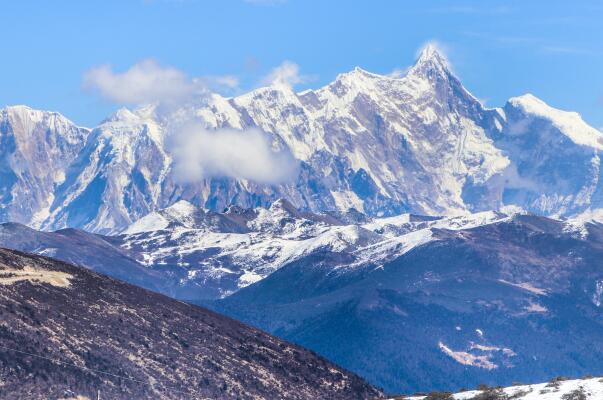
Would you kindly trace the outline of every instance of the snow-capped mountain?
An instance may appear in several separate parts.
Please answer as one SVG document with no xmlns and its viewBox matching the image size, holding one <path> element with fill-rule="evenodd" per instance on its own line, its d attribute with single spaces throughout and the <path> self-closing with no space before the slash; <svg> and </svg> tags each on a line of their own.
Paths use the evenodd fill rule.
<svg viewBox="0 0 603 400">
<path fill-rule="evenodd" d="M 331 268 L 353 269 L 375 264 L 379 265 L 396 258 L 416 247 L 437 239 L 434 231 L 440 229 L 456 230 L 509 220 L 509 215 L 492 211 L 452 217 L 428 217 L 405 214 L 388 218 L 370 218 L 356 212 L 331 214 L 316 214 L 299 211 L 289 202 L 280 198 L 268 208 L 244 209 L 235 205 L 220 213 L 201 209 L 183 200 L 165 209 L 149 214 L 128 227 L 122 234 L 110 237 L 97 235 L 73 229 L 67 229 L 54 232 L 41 232 L 13 223 L 0 224 L 0 246 L 53 257 L 87 267 L 123 280 L 181 299 L 197 302 L 224 297 L 265 278 L 285 265 L 314 257 L 326 252 L 339 254 L 339 260 L 332 263 Z"/>
<path fill-rule="evenodd" d="M 340 260 L 331 264 L 332 268 L 354 268 L 375 264 L 379 265 L 398 257 L 417 246 L 438 239 L 432 232 L 437 229 L 458 230 L 510 219 L 506 214 L 491 212 L 445 218 L 416 216 L 407 214 L 389 218 L 374 219 L 364 218 L 360 221 L 350 221 L 355 215 L 326 215 L 298 212 L 289 201 L 279 199 L 268 208 L 244 209 L 234 206 L 221 213 L 202 210 L 182 200 L 167 209 L 152 213 L 138 221 L 113 239 L 145 265 L 158 269 L 180 269 L 182 276 L 171 294 L 184 299 L 195 301 L 203 299 L 222 298 L 264 278 L 285 265 L 314 257 L 325 252 L 338 253 Z"/>
<path fill-rule="evenodd" d="M 451 70 L 446 59 L 432 46 L 428 46 L 403 78 L 373 74 L 358 68 L 338 76 L 333 82 L 321 88 L 298 93 L 281 82 L 230 99 L 214 94 L 168 112 L 153 105 L 134 110 L 122 109 L 92 130 L 79 128 L 58 115 L 14 107 L 3 110 L 0 131 L 0 162 L 3 180 L 0 195 L 0 218 L 46 229 L 77 227 L 100 233 L 116 233 L 147 214 L 183 200 L 217 212 L 233 204 L 245 207 L 269 206 L 275 199 L 286 198 L 298 208 L 313 212 L 359 210 L 371 216 L 389 216 L 405 212 L 434 215 L 449 215 L 515 206 L 540 215 L 571 215 L 603 207 L 603 186 L 600 182 L 600 157 L 603 146 L 603 134 L 587 125 L 577 114 L 553 109 L 530 94 L 512 99 L 502 108 L 488 109 L 466 90 Z M 213 176 L 186 183 L 175 177 L 173 156 L 169 144 L 173 128 L 180 121 L 192 119 L 208 129 L 262 130 L 271 138 L 273 147 L 290 152 L 299 163 L 298 174 L 286 183 L 260 183 L 248 179 Z"/>
</svg>

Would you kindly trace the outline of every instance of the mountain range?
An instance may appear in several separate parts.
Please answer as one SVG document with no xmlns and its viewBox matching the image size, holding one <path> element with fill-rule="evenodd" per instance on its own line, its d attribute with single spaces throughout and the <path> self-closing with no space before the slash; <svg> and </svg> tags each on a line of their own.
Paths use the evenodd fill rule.
<svg viewBox="0 0 603 400">
<path fill-rule="evenodd" d="M 93 129 L 79 127 L 59 114 L 15 106 L 0 110 L 0 246 L 72 263 L 176 299 L 204 306 L 311 350 L 391 393 L 475 387 L 481 383 L 510 385 L 514 381 L 543 381 L 558 375 L 601 374 L 603 286 L 603 186 L 599 175 L 603 133 L 587 125 L 578 114 L 554 109 L 530 94 L 511 99 L 501 108 L 488 108 L 465 89 L 442 54 L 429 45 L 403 76 L 376 75 L 357 68 L 324 87 L 297 93 L 283 81 L 231 98 L 210 94 L 173 108 L 160 104 L 120 110 Z M 115 285 L 122 292 L 134 291 L 136 305 L 148 297 L 167 309 L 185 304 L 60 263 L 59 272 L 94 277 L 89 285 Z M 200 141 L 216 147 L 202 153 L 215 165 L 204 164 L 191 180 L 184 177 L 198 166 L 182 165 L 182 146 L 194 152 Z M 234 157 L 245 169 L 221 162 L 220 155 L 243 143 L 250 145 L 248 160 Z M 48 288 L 35 280 L 6 288 Z M 81 291 L 80 301 L 90 306 L 100 300 Z M 267 155 L 278 161 L 266 169 L 261 160 Z M 9 272 L 5 278 L 12 281 L 23 273 Z M 8 261 L 27 256 L 7 252 Z M 187 329 L 176 319 L 174 330 Z M 32 263 L 51 262 L 37 256 Z"/>
<path fill-rule="evenodd" d="M 219 213 L 203 210 L 185 201 L 180 201 L 169 207 L 149 214 L 131 225 L 120 235 L 106 236 L 71 228 L 50 232 L 38 231 L 20 224 L 12 223 L 0 224 L 0 246 L 52 257 L 93 269 L 97 271 L 182 300 L 198 303 L 225 297 L 265 278 L 285 265 L 301 260 L 306 260 L 326 251 L 339 253 L 342 258 L 340 264 L 351 268 L 387 262 L 424 243 L 434 240 L 433 229 L 462 229 L 510 219 L 508 215 L 497 212 L 488 212 L 452 217 L 431 217 L 406 214 L 388 218 L 371 218 L 358 212 L 319 214 L 298 211 L 288 200 L 279 199 L 268 208 L 244 209 L 234 205 Z"/>
<path fill-rule="evenodd" d="M 297 93 L 282 81 L 229 99 L 213 93 L 175 109 L 152 105 L 132 110 L 122 109 L 93 129 L 82 128 L 56 113 L 33 110 L 24 106 L 7 107 L 0 112 L 0 221 L 15 222 L 46 230 L 77 228 L 99 233 L 117 233 L 145 215 L 183 200 L 205 209 L 219 212 L 232 204 L 247 208 L 267 206 L 282 197 L 301 210 L 314 212 L 358 210 L 370 216 L 391 216 L 406 212 L 433 216 L 515 208 L 545 216 L 568 216 L 603 208 L 603 185 L 600 180 L 600 157 L 603 146 L 603 134 L 585 123 L 577 113 L 556 110 L 530 94 L 510 99 L 502 108 L 487 108 L 464 88 L 444 57 L 432 46 L 426 46 L 415 65 L 402 78 L 374 74 L 358 68 L 338 76 L 335 81 L 319 89 Z M 291 155 L 298 166 L 294 175 L 281 182 L 259 182 L 220 170 L 186 181 L 176 172 L 172 137 L 183 121 L 193 121 L 209 133 L 225 129 L 244 132 L 257 129 L 268 137 L 273 148 Z M 193 132 L 185 143 L 194 143 L 197 133 Z"/>
</svg>

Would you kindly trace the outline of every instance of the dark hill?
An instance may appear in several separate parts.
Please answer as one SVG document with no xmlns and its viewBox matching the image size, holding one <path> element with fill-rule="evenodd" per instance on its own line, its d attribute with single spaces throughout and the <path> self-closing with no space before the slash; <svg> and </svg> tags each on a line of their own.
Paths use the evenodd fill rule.
<svg viewBox="0 0 603 400">
<path fill-rule="evenodd" d="M 0 249 L 0 399 L 51 399 L 83 397 L 95 399 L 99 390 L 102 399 L 224 399 L 231 398 L 278 399 L 362 399 L 379 396 L 380 392 L 355 375 L 338 367 L 309 351 L 202 308 L 194 306 L 100 275 L 88 270 L 48 258 Z"/>
</svg>

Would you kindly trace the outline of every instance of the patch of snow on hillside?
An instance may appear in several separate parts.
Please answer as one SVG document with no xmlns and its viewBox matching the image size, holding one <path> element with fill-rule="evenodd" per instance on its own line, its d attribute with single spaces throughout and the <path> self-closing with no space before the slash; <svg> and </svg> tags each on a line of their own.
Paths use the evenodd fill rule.
<svg viewBox="0 0 603 400">
<path fill-rule="evenodd" d="M 545 289 L 538 288 L 534 286 L 527 282 L 518 283 L 514 283 L 501 279 L 498 280 L 498 281 L 505 284 L 519 288 L 538 295 L 546 296 L 547 294 L 547 290 Z"/>
<path fill-rule="evenodd" d="M 573 399 L 573 397 L 565 397 L 572 393 L 583 393 L 586 400 L 599 400 L 603 399 L 603 379 L 599 377 L 591 378 L 579 379 L 524 385 L 511 386 L 501 389 L 504 394 L 515 400 L 564 400 L 568 398 Z M 479 390 L 473 390 L 454 394 L 453 395 L 454 400 L 472 400 L 483 392 Z M 405 400 L 423 400 L 427 396 L 410 396 L 402 398 Z M 580 397 L 575 397 L 578 400 Z"/>
<path fill-rule="evenodd" d="M 465 365 L 472 366 L 485 369 L 490 370 L 498 368 L 498 365 L 491 362 L 488 355 L 474 355 L 470 353 L 462 351 L 455 351 L 451 349 L 443 343 L 439 342 L 438 346 L 442 352 L 449 356 L 459 363 Z"/>
<path fill-rule="evenodd" d="M 354 192 L 350 191 L 342 191 L 338 192 L 333 190 L 331 193 L 334 199 L 338 209 L 343 210 L 348 210 L 352 208 L 356 209 L 357 211 L 364 212 L 364 206 L 363 202 Z"/>
<path fill-rule="evenodd" d="M 163 216 L 157 212 L 154 212 L 149 214 L 138 220 L 124 230 L 122 233 L 128 235 L 147 232 L 151 232 L 161 230 L 167 228 L 169 221 Z"/>
</svg>

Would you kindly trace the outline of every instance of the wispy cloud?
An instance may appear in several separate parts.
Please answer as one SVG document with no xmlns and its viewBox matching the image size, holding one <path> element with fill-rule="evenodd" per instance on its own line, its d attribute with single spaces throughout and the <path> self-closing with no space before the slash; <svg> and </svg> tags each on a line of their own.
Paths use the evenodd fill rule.
<svg viewBox="0 0 603 400">
<path fill-rule="evenodd" d="M 270 71 L 266 76 L 261 79 L 261 85 L 267 85 L 278 84 L 292 86 L 310 81 L 313 77 L 306 75 L 302 75 L 300 72 L 300 67 L 296 63 L 289 61 L 284 61 L 284 62 Z"/>
<path fill-rule="evenodd" d="M 239 77 L 232 75 L 216 76 L 212 75 L 208 75 L 203 77 L 197 78 L 193 81 L 202 82 L 208 89 L 214 92 L 223 93 L 234 93 L 240 90 L 239 86 L 240 82 Z"/>
<path fill-rule="evenodd" d="M 485 2 L 483 6 L 473 5 L 454 5 L 432 8 L 427 11 L 431 13 L 446 14 L 461 14 L 484 15 L 495 15 L 506 14 L 511 13 L 512 9 L 507 6 L 490 7 Z"/>
<path fill-rule="evenodd" d="M 592 55 L 596 53 L 594 51 L 577 46 L 553 44 L 546 40 L 538 37 L 516 36 L 498 35 L 494 35 L 486 33 L 468 31 L 463 33 L 465 36 L 472 37 L 477 39 L 484 40 L 504 46 L 515 47 L 528 47 L 536 51 L 547 54 L 572 55 Z"/>
<path fill-rule="evenodd" d="M 135 64 L 125 71 L 121 72 L 115 72 L 110 65 L 103 65 L 92 68 L 83 75 L 83 88 L 97 93 L 102 97 L 115 103 L 135 105 L 154 103 L 171 104 L 184 102 L 192 98 L 206 94 L 210 91 L 233 90 L 238 87 L 238 79 L 233 76 L 209 76 L 190 78 L 183 72 L 173 67 L 164 67 L 154 60 L 148 59 Z"/>
<path fill-rule="evenodd" d="M 283 4 L 287 2 L 287 0 L 242 0 L 246 3 L 254 5 L 263 6 L 273 6 Z"/>
<path fill-rule="evenodd" d="M 542 46 L 540 49 L 542 52 L 551 54 L 568 55 L 592 55 L 596 53 L 591 50 L 582 48 L 566 46 Z"/>
<path fill-rule="evenodd" d="M 407 68 L 395 68 L 389 73 L 386 75 L 392 78 L 400 78 L 404 77 L 407 73 L 409 71 L 410 67 L 405 67 Z"/>
</svg>

